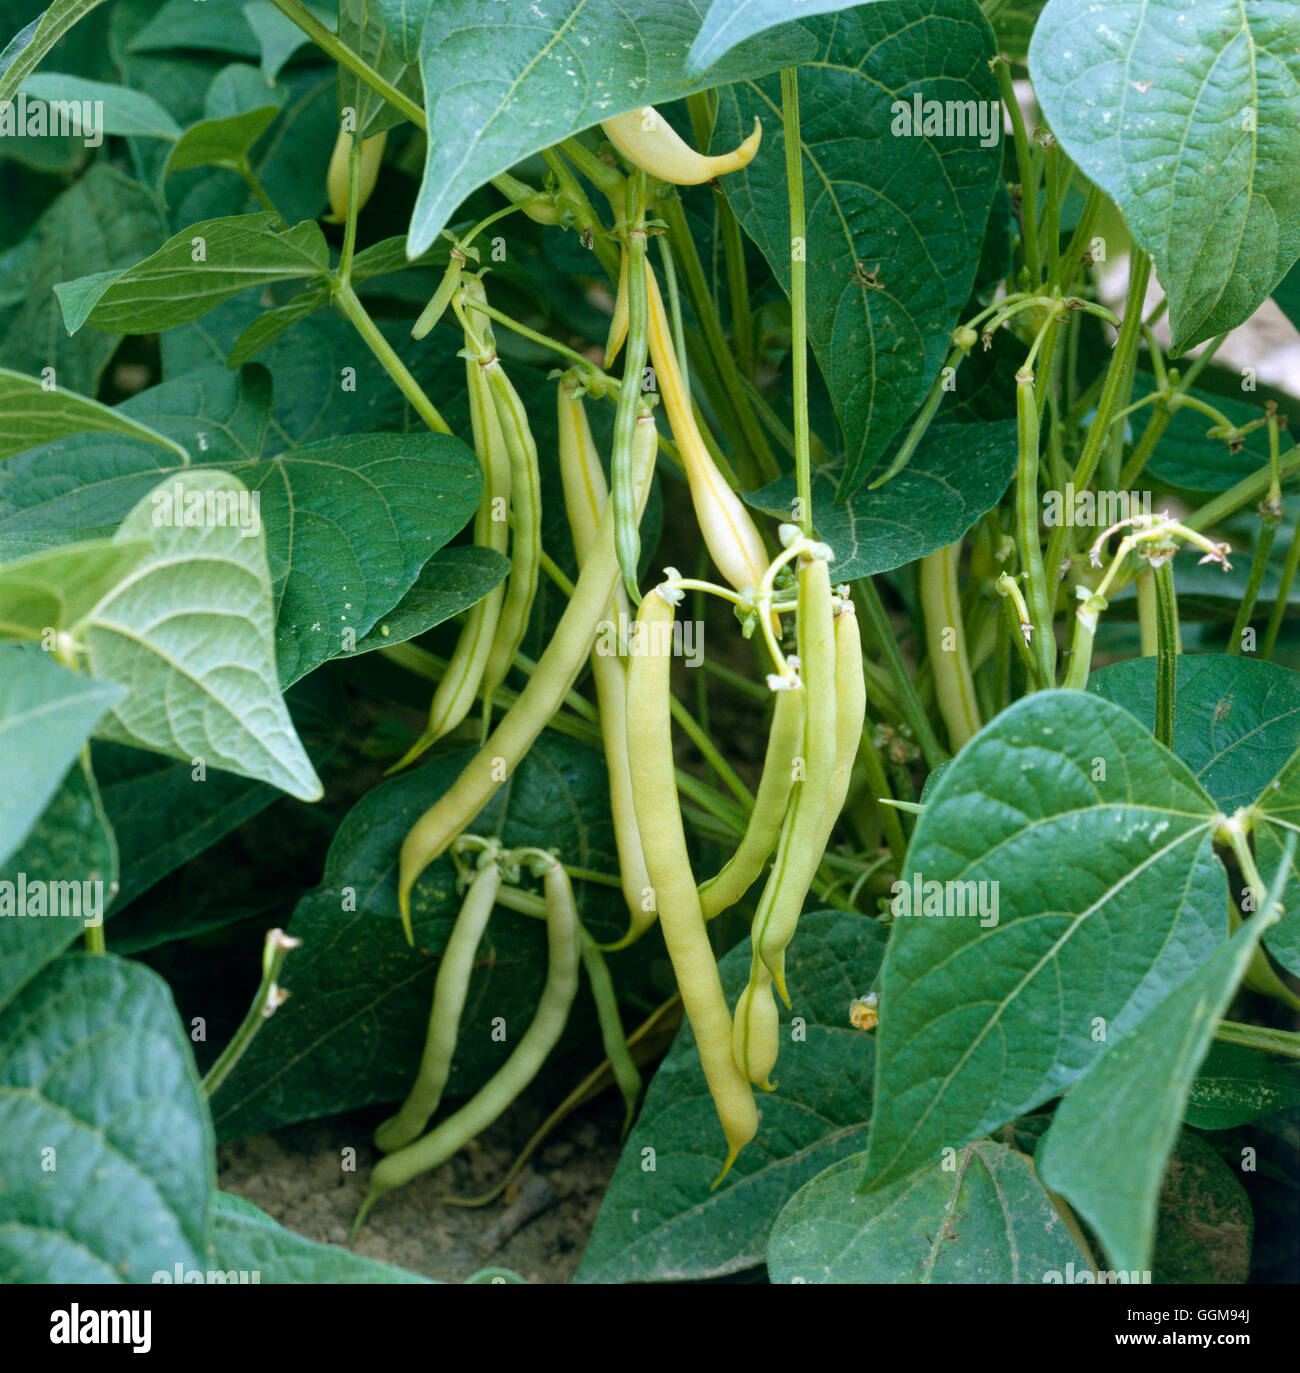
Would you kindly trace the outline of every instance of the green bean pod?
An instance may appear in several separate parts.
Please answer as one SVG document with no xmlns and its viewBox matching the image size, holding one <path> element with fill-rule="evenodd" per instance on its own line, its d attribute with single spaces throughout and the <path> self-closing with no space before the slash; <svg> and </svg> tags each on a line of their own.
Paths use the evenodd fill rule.
<svg viewBox="0 0 1300 1373">
<path fill-rule="evenodd" d="M 505 1063 L 466 1104 L 423 1137 L 387 1156 L 372 1170 L 369 1191 L 354 1226 L 354 1234 L 374 1200 L 449 1159 L 503 1113 L 533 1079 L 562 1035 L 578 985 L 579 971 L 578 923 L 572 890 L 562 865 L 556 860 L 544 875 L 548 937 L 547 977 L 532 1021 Z"/>
<path fill-rule="evenodd" d="M 499 864 L 491 862 L 474 876 L 439 963 L 423 1055 L 414 1084 L 400 1110 L 375 1129 L 374 1143 L 385 1154 L 400 1149 L 419 1137 L 439 1105 L 449 1074 L 477 949 L 493 909 L 501 883 Z"/>
<path fill-rule="evenodd" d="M 497 688 L 503 683 L 526 632 L 539 577 L 541 546 L 541 495 L 537 452 L 524 405 L 502 368 L 499 358 L 495 357 L 481 365 L 489 384 L 510 464 L 511 550 L 511 573 L 482 679 L 484 726 L 490 725 L 492 704 Z"/>
<path fill-rule="evenodd" d="M 775 1089 L 769 1078 L 779 1054 L 779 1015 L 772 987 L 772 979 L 760 962 L 755 958 L 749 983 L 740 995 L 733 1018 L 732 1052 L 737 1066 L 749 1081 L 768 1091 Z"/>
<path fill-rule="evenodd" d="M 803 738 L 803 690 L 782 690 L 777 692 L 763 769 L 749 821 L 736 851 L 716 875 L 701 885 L 699 892 L 705 920 L 711 919 L 736 904 L 762 872 L 763 867 L 777 842 L 794 783 L 794 768 Z"/>
<path fill-rule="evenodd" d="M 649 305 L 647 289 L 646 239 L 644 224 L 640 219 L 626 233 L 624 255 L 626 278 L 620 277 L 620 286 L 626 285 L 625 299 L 627 314 L 625 358 L 615 417 L 611 465 L 616 545 L 624 586 L 632 600 L 639 600 L 638 567 L 640 552 L 640 513 L 635 498 L 631 455 L 634 431 L 641 397 L 642 380 L 648 353 Z M 632 204 L 644 205 L 644 179 L 638 174 L 634 179 Z"/>
<path fill-rule="evenodd" d="M 723 1180 L 738 1154 L 757 1132 L 757 1110 L 750 1086 L 738 1068 L 733 1055 L 731 1017 L 705 925 L 687 851 L 674 772 L 669 699 L 673 608 L 657 588 L 643 599 L 637 618 L 637 651 L 631 657 L 628 694 L 628 751 L 636 760 L 633 781 L 636 813 L 661 926 L 685 1011 L 694 1032 L 706 1081 L 718 1112 L 728 1146 L 728 1154 L 714 1187 Z"/>
<path fill-rule="evenodd" d="M 644 910 L 649 884 L 632 799 L 631 768 L 628 755 L 626 710 L 627 672 L 623 659 L 605 650 L 607 646 L 598 641 L 591 656 L 610 790 L 610 802 L 623 893 L 630 912 L 629 933 L 611 949 L 625 946 L 654 922 L 654 912 Z M 584 406 L 574 383 L 562 381 L 558 389 L 558 447 L 566 508 L 580 569 L 586 563 L 609 493 Z M 622 584 L 618 584 L 606 609 L 606 620 L 620 625 L 631 621 L 631 608 Z"/>
<path fill-rule="evenodd" d="M 410 942 L 410 895 L 416 881 L 427 865 L 438 857 L 488 803 L 560 707 L 590 651 L 618 579 L 619 569 L 615 550 L 612 506 L 608 503 L 601 515 L 595 540 L 552 638 L 519 696 L 456 782 L 418 819 L 402 845 L 399 862 L 399 905 L 407 938 Z M 634 464 L 640 502 L 647 499 L 657 447 L 657 432 L 653 416 L 647 412 L 638 422 Z"/>
<path fill-rule="evenodd" d="M 490 651 L 495 640 L 505 594 L 505 587 L 500 583 L 469 609 L 451 657 L 432 699 L 427 724 L 420 737 L 388 772 L 395 772 L 409 765 L 437 740 L 456 728 L 467 715 L 482 685 Z M 510 461 L 483 366 L 471 357 L 466 361 L 467 387 L 474 445 L 485 483 L 474 521 L 474 545 L 489 548 L 505 556 L 509 546 L 509 524 L 501 515 L 510 503 L 511 476 Z M 466 291 L 470 298 L 483 298 L 483 287 L 476 277 L 466 278 Z"/>
<path fill-rule="evenodd" d="M 824 814 L 827 808 L 828 788 L 835 765 L 836 730 L 835 645 L 829 569 L 825 560 L 813 558 L 801 561 L 798 573 L 797 635 L 804 700 L 802 755 L 804 767 L 803 779 L 794 785 L 777 847 L 777 853 L 754 919 L 752 939 L 758 956 L 771 975 L 785 1005 L 791 1006 L 784 979 L 784 951 L 792 938 L 806 896 L 823 853 Z"/>
<path fill-rule="evenodd" d="M 579 930 L 581 958 L 592 990 L 606 1058 L 625 1105 L 624 1134 L 630 1131 L 642 1087 L 641 1075 L 628 1046 L 611 977 L 601 949 L 580 925 Z"/>
</svg>

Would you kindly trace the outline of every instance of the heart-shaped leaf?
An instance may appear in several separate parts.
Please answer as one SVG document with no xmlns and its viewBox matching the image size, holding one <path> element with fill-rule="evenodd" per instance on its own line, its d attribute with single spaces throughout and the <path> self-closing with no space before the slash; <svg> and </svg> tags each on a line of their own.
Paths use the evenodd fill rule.
<svg viewBox="0 0 1300 1373">
<path fill-rule="evenodd" d="M 1051 1099 L 1083 1074 L 1102 1050 L 1095 1036 L 1103 1023 L 1110 1038 L 1128 1031 L 1217 950 L 1226 935 L 1226 874 L 1212 851 L 1216 808 L 1182 762 L 1162 748 L 1127 712 L 1084 692 L 1040 691 L 1017 702 L 972 739 L 943 774 L 918 821 L 895 898 L 895 918 L 881 979 L 875 1107 L 864 1187 L 873 1190 L 932 1166 L 944 1148 L 958 1147 Z"/>
<path fill-rule="evenodd" d="M 988 64 L 994 52 L 991 32 L 977 9 L 965 0 L 892 0 L 809 21 L 819 40 L 818 53 L 798 68 L 803 173 L 807 202 L 806 260 L 809 338 L 848 444 L 837 497 L 842 500 L 856 491 L 895 434 L 923 400 L 951 346 L 948 336 L 971 293 L 992 201 L 1000 185 L 1002 119 L 997 86 Z M 763 149 L 745 169 L 721 180 L 729 203 L 784 288 L 789 291 L 792 254 L 779 78 L 739 80 L 720 92 L 713 146 L 735 146 L 761 116 L 765 129 Z M 913 116 L 930 108 L 963 110 L 961 131 L 945 122 L 942 134 L 921 136 Z"/>
<path fill-rule="evenodd" d="M 131 579 L 98 604 L 73 634 L 83 642 L 91 673 L 127 685 L 128 693 L 99 728 L 100 736 L 267 781 L 304 800 L 317 800 L 323 791 L 285 709 L 276 674 L 271 584 L 261 530 L 252 538 L 228 512 L 249 494 L 235 478 L 217 471 L 188 472 L 177 502 L 166 488 L 143 499 L 125 519 L 116 536 L 121 542 L 150 537 L 152 547 Z M 203 525 L 159 521 L 187 519 L 196 500 Z"/>
<path fill-rule="evenodd" d="M 806 18 L 814 15 L 852 8 L 860 0 L 799 0 L 794 6 L 787 0 L 712 0 L 702 25 L 691 46 L 686 65 L 690 74 L 702 73 L 735 47 L 758 34 L 789 21 L 793 17 Z"/>
<path fill-rule="evenodd" d="M 149 546 L 146 540 L 123 542 L 99 540 L 40 552 L 0 566 L 0 637 L 39 640 L 50 631 L 63 631 L 77 623 L 136 567 Z"/>
<path fill-rule="evenodd" d="M 98 106 L 94 120 L 82 123 L 87 135 L 141 136 L 174 139 L 181 135 L 180 127 L 168 112 L 146 93 L 123 86 L 92 80 L 64 73 L 41 72 L 30 77 L 23 83 L 23 92 L 30 101 L 59 102 L 79 102 L 82 108 Z"/>
<path fill-rule="evenodd" d="M 1161 284 L 1169 297 L 1173 356 L 1214 335 L 1233 329 L 1256 312 L 1300 254 L 1300 69 L 1294 8 L 1289 0 L 1200 0 L 1190 7 L 1181 0 L 1110 0 L 1105 4 L 1080 5 L 1076 0 L 1049 0 L 1034 31 L 1028 58 L 1035 93 L 1052 131 L 1082 172 L 1116 200 L 1135 238 L 1152 255 Z"/>
</svg>

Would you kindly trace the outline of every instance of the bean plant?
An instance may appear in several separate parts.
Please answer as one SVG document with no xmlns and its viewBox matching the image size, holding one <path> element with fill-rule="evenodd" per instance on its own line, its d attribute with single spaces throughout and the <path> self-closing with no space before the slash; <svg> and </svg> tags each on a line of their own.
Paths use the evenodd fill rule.
<svg viewBox="0 0 1300 1373">
<path fill-rule="evenodd" d="M 58 0 L 41 14 L 0 2 L 0 401 L 0 1277 L 21 1282 L 426 1282 L 367 1256 L 368 1231 L 407 1208 L 424 1174 L 489 1227 L 544 1143 L 581 1111 L 617 1157 L 576 1281 L 1052 1282 L 1294 1281 L 1300 924 L 1297 472 L 1279 331 L 1300 319 L 1300 14 L 1289 0 L 337 0 Z M 303 1237 L 217 1183 L 217 1144 L 328 1116 L 339 1140 L 339 1235 Z M 523 1146 L 528 1109 L 543 1124 L 486 1195 L 464 1152 L 490 1128 Z M 447 1280 L 518 1280 L 463 1263 Z"/>
</svg>

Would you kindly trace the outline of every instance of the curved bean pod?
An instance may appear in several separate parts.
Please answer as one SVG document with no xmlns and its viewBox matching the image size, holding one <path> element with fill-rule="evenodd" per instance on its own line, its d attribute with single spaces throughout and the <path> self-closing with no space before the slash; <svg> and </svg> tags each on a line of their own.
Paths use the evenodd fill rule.
<svg viewBox="0 0 1300 1373">
<path fill-rule="evenodd" d="M 447 1160 L 496 1119 L 532 1081 L 561 1036 L 578 986 L 579 954 L 578 925 L 572 890 L 562 865 L 556 860 L 544 875 L 548 937 L 547 979 L 531 1023 L 504 1064 L 465 1105 L 420 1139 L 388 1155 L 372 1170 L 369 1190 L 354 1226 L 354 1234 L 375 1199 Z"/>
<path fill-rule="evenodd" d="M 759 148 L 762 133 L 760 121 L 756 118 L 753 132 L 732 152 L 713 156 L 702 154 L 686 144 L 666 120 L 652 106 L 644 106 L 602 122 L 602 129 L 620 153 L 635 165 L 653 177 L 677 184 L 701 184 L 723 174 L 743 168 L 752 160 Z"/>
<path fill-rule="evenodd" d="M 783 690 L 777 692 L 763 768 L 753 807 L 743 836 L 734 854 L 716 875 L 701 885 L 699 893 L 705 920 L 711 919 L 735 904 L 761 874 L 765 863 L 777 842 L 794 783 L 794 766 L 803 738 L 803 690 Z"/>
<path fill-rule="evenodd" d="M 752 969 L 750 981 L 740 995 L 733 1019 L 732 1050 L 737 1066 L 749 1081 L 768 1091 L 775 1090 L 770 1075 L 777 1061 L 779 1049 L 779 1015 L 772 989 L 772 978 L 756 959 Z"/>
<path fill-rule="evenodd" d="M 421 1134 L 440 1103 L 449 1074 L 476 952 L 492 912 L 501 883 L 499 864 L 493 861 L 475 874 L 442 955 L 436 979 L 424 1051 L 414 1084 L 399 1111 L 376 1128 L 374 1142 L 381 1151 L 388 1153 L 406 1146 Z"/>
</svg>

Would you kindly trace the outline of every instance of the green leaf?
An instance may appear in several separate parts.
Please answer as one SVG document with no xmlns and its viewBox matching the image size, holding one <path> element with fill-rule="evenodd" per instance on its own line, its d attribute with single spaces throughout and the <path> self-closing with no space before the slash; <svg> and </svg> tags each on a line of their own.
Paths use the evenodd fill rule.
<svg viewBox="0 0 1300 1373">
<path fill-rule="evenodd" d="M 1293 267 L 1274 290 L 1273 297 L 1276 303 L 1293 325 L 1300 329 L 1300 268 Z"/>
<path fill-rule="evenodd" d="M 152 549 L 130 581 L 99 604 L 73 634 L 83 642 L 92 674 L 129 684 L 129 696 L 111 711 L 98 735 L 266 781 L 304 800 L 318 800 L 323 790 L 292 726 L 280 694 L 275 665 L 271 589 L 264 540 L 208 511 L 208 503 L 237 501 L 245 488 L 231 476 L 213 470 L 187 473 L 183 486 L 184 501 L 198 500 L 208 523 L 197 525 L 154 523 L 180 513 L 162 503 L 166 490 L 142 499 L 114 536 L 122 542 L 152 536 Z"/>
<path fill-rule="evenodd" d="M 1049 690 L 1026 696 L 971 739 L 942 776 L 917 823 L 896 897 L 915 912 L 915 883 L 986 884 L 952 889 L 947 918 L 914 918 L 896 913 L 881 978 L 875 1108 L 864 1187 L 873 1190 L 930 1167 L 945 1147 L 958 1147 L 1049 1100 L 1085 1073 L 1102 1049 L 1093 1036 L 1100 1018 L 1112 1036 L 1125 1033 L 1215 952 L 1226 936 L 1227 878 L 1212 849 L 1216 808 L 1183 764 L 1161 747 L 1127 712 L 1084 692 Z M 977 919 L 956 912 L 973 909 L 978 894 L 986 913 Z M 930 898 L 949 889 L 930 885 Z"/>
<path fill-rule="evenodd" d="M 0 257 L 0 366 L 22 372 L 51 368 L 59 389 L 91 395 L 97 389 L 99 378 L 121 339 L 115 334 L 92 334 L 69 338 L 53 288 L 78 272 L 96 274 L 125 267 L 161 240 L 165 231 L 152 192 L 99 161 L 81 179 L 53 200 L 21 243 Z"/>
<path fill-rule="evenodd" d="M 20 845 L 56 791 L 87 737 L 106 711 L 126 697 L 125 688 L 111 681 L 94 681 L 64 669 L 34 647 L 0 644 L 0 862 L 4 862 Z"/>
<path fill-rule="evenodd" d="M 1209 1142 L 1189 1130 L 1182 1130 L 1175 1144 L 1159 1196 L 1155 1248 L 1149 1281 L 1155 1284 L 1202 1284 L 1241 1285 L 1248 1282 L 1252 1265 L 1252 1203 L 1232 1164 L 1219 1156 Z"/>
<path fill-rule="evenodd" d="M 1247 435 L 1239 453 L 1230 452 L 1225 440 L 1206 437 L 1215 422 L 1203 413 L 1185 408 L 1175 411 L 1143 473 L 1180 490 L 1200 493 L 1225 490 L 1269 464 L 1267 429 L 1258 429 Z M 1242 425 L 1261 418 L 1265 412 L 1261 405 L 1192 388 L 1188 394 L 1218 408 L 1235 424 Z M 1133 395 L 1134 401 L 1154 391 L 1154 379 L 1144 372 L 1135 376 Z M 1128 421 L 1140 435 L 1155 407 L 1135 413 Z"/>
<path fill-rule="evenodd" d="M 509 560 L 493 550 L 470 545 L 460 545 L 440 551 L 424 566 L 411 590 L 357 642 L 355 653 L 359 654 L 406 641 L 437 626 L 478 602 L 503 580 L 510 567 Z"/>
<path fill-rule="evenodd" d="M 970 0 L 894 0 L 889 5 L 868 4 L 805 25 L 820 37 L 818 53 L 798 68 L 803 172 L 807 205 L 806 247 L 809 339 L 848 443 L 838 499 L 853 495 L 899 429 L 924 399 L 951 347 L 948 335 L 971 294 L 990 210 L 1000 183 L 1002 122 L 996 82 L 987 65 L 994 52 L 990 29 Z M 720 91 L 712 147 L 735 146 L 761 117 L 765 131 L 760 153 L 744 170 L 721 178 L 728 202 L 787 293 L 790 285 L 790 226 L 779 79 L 741 81 Z M 985 114 L 992 146 L 984 146 L 976 129 L 960 136 L 904 136 L 896 131 L 915 107 L 915 101 L 959 101 Z"/>
<path fill-rule="evenodd" d="M 1042 1283 L 1072 1264 L 1080 1269 L 1088 1264 L 1037 1177 L 1030 1159 L 1003 1144 L 984 1139 L 968 1146 L 918 1177 L 864 1196 L 853 1189 L 866 1157 L 858 1153 L 831 1166 L 801 1188 L 784 1206 L 773 1227 L 766 1260 L 772 1283 Z"/>
<path fill-rule="evenodd" d="M 874 1039 L 849 1025 L 849 1003 L 872 986 L 883 950 L 883 932 L 876 922 L 835 910 L 803 914 L 788 963 L 789 984 L 805 1038 L 792 1034 L 791 1016 L 782 1009 L 782 1045 L 774 1092 L 760 1094 L 762 1121 L 757 1137 L 741 1152 L 724 1187 L 710 1191 L 723 1151 L 717 1115 L 703 1079 L 694 1037 L 687 1022 L 655 1075 L 604 1200 L 576 1280 L 595 1283 L 705 1279 L 742 1271 L 764 1262 L 769 1230 L 785 1198 L 828 1166 L 861 1150 L 871 1109 L 870 1086 Z M 731 1004 L 748 981 L 751 954 L 747 940 L 724 956 L 718 967 Z"/>
<path fill-rule="evenodd" d="M 683 62 L 700 20 L 694 0 L 546 0 L 462 0 L 454 6 L 421 0 L 406 13 L 407 30 L 414 31 L 423 19 L 419 52 L 429 128 L 440 132 L 429 140 L 423 179 L 409 229 L 408 251 L 415 257 L 431 245 L 470 192 L 527 157 L 602 120 L 644 104 L 661 104 L 721 83 L 759 75 L 809 59 L 817 48 L 811 32 L 796 23 L 757 38 L 721 61 L 704 77 L 690 77 Z"/>
<path fill-rule="evenodd" d="M 1200 654 L 1178 656 L 1173 747 L 1220 809 L 1228 814 L 1254 801 L 1300 746 L 1300 674 L 1276 664 L 1236 655 Z M 1126 709 L 1148 729 L 1154 728 L 1156 661 L 1152 657 L 1113 664 L 1090 674 L 1087 690 Z"/>
<path fill-rule="evenodd" d="M 119 542 L 100 540 L 42 552 L 0 566 L 0 637 L 40 640 L 49 630 L 64 631 L 77 623 L 137 566 L 148 547 L 147 541 Z"/>
<path fill-rule="evenodd" d="M 433 1280 L 397 1267 L 375 1261 L 338 1246 L 314 1242 L 281 1226 L 263 1211 L 238 1197 L 218 1190 L 213 1196 L 211 1240 L 206 1252 L 209 1267 L 227 1274 L 226 1281 L 239 1281 L 238 1274 L 256 1274 L 259 1283 L 332 1284 L 431 1284 Z"/>
<path fill-rule="evenodd" d="M 102 0 L 53 0 L 47 9 L 17 34 L 0 53 L 0 103 L 11 100 L 30 74 L 63 34 L 99 4 Z"/>
<path fill-rule="evenodd" d="M 286 964 L 281 982 L 292 995 L 258 1036 L 214 1098 L 215 1118 L 223 1139 L 404 1097 L 423 1050 L 436 963 L 460 905 L 450 860 L 440 860 L 427 869 L 412 894 L 413 950 L 402 936 L 395 893 L 399 847 L 416 818 L 455 780 L 470 755 L 460 749 L 369 790 L 335 832 L 320 885 L 301 900 L 287 927 L 304 945 Z M 474 832 L 496 834 L 507 847 L 527 845 L 557 847 L 573 865 L 608 871 L 616 864 L 602 754 L 544 734 L 491 805 L 470 827 Z M 494 914 L 473 976 L 447 1091 L 449 1098 L 475 1092 L 504 1061 L 510 1046 L 492 1039 L 490 1021 L 500 1015 L 512 1026 L 525 1024 L 536 1005 L 545 976 L 545 933 L 541 922 L 499 908 Z M 626 907 L 612 888 L 577 886 L 582 918 L 597 939 L 614 938 L 626 925 Z M 571 1021 L 590 1067 L 591 1021 Z"/>
<path fill-rule="evenodd" d="M 98 103 L 103 115 L 85 127 L 98 135 L 141 136 L 175 139 L 180 136 L 180 128 L 170 114 L 149 95 L 126 86 L 94 81 L 63 73 L 42 73 L 29 77 L 22 86 L 29 100 L 81 102 L 92 105 Z"/>
<path fill-rule="evenodd" d="M 118 433 L 169 447 L 183 459 L 187 458 L 185 450 L 168 438 L 93 399 L 60 389 L 47 389 L 40 379 L 0 368 L 0 460 L 66 435 L 96 432 Z"/>
<path fill-rule="evenodd" d="M 221 69 L 213 79 L 204 96 L 204 116 L 207 121 L 218 121 L 259 111 L 268 105 L 281 106 L 285 98 L 285 89 L 268 82 L 256 68 L 244 62 L 233 62 Z"/>
<path fill-rule="evenodd" d="M 300 294 L 284 304 L 259 314 L 238 338 L 227 359 L 227 365 L 233 369 L 241 367 L 270 345 L 295 323 L 311 314 L 329 302 L 329 287 L 319 287 Z"/>
<path fill-rule="evenodd" d="M 197 222 L 170 239 L 154 254 L 110 279 L 78 279 L 55 287 L 69 333 L 74 333 L 86 323 L 98 328 L 134 334 L 149 333 L 187 323 L 241 292 L 276 281 L 321 275 L 328 269 L 328 248 L 318 224 L 308 220 L 280 234 L 272 228 L 277 216 L 264 212 Z"/>
<path fill-rule="evenodd" d="M 279 106 L 271 104 L 250 111 L 222 118 L 204 120 L 185 130 L 172 150 L 164 169 L 164 178 L 181 171 L 207 165 L 235 168 L 248 159 L 253 146 L 279 114 Z"/>
<path fill-rule="evenodd" d="M 837 557 L 831 568 L 837 581 L 848 581 L 906 565 L 960 538 L 1002 497 L 1015 470 L 1018 452 L 1015 420 L 935 425 L 905 469 L 878 490 L 861 489 L 844 504 L 834 502 L 844 469 L 839 465 L 813 469 L 813 521 L 818 538 L 830 544 Z M 794 477 L 784 477 L 744 496 L 750 506 L 787 519 L 796 493 Z"/>
<path fill-rule="evenodd" d="M 242 57 L 257 58 L 261 51 L 261 45 L 242 12 L 242 0 L 204 0 L 203 8 L 195 11 L 192 0 L 167 0 L 127 45 L 128 51 L 134 53 L 183 49 L 200 49 L 232 53 Z"/>
<path fill-rule="evenodd" d="M 1187 1125 L 1206 1130 L 1229 1129 L 1300 1105 L 1300 1066 L 1293 1061 L 1276 1059 L 1244 1046 L 1216 1042 L 1211 1048 L 1190 1085 L 1183 1119 Z"/>
<path fill-rule="evenodd" d="M 1209 1047 L 1216 1028 L 1258 948 L 1264 925 L 1259 919 L 1247 921 L 1227 943 L 1135 1025 L 1110 1045 L 1068 1092 L 1035 1156 L 1044 1183 L 1063 1197 L 1098 1236 L 1114 1269 L 1149 1269 L 1155 1239 L 1157 1199 L 1169 1155 L 1177 1137 L 1190 1084 Z"/>
<path fill-rule="evenodd" d="M 241 6 L 245 20 L 257 38 L 261 48 L 261 70 L 268 81 L 274 81 L 285 64 L 298 50 L 312 42 L 302 30 L 267 0 L 249 0 Z M 333 31 L 337 26 L 337 6 L 306 4 L 306 8 L 326 27 Z"/>
<path fill-rule="evenodd" d="M 760 33 L 785 23 L 796 16 L 802 18 L 852 8 L 859 0 L 799 0 L 794 5 L 788 0 L 713 0 L 687 55 L 686 70 L 694 76 L 702 73 L 735 47 Z"/>
<path fill-rule="evenodd" d="M 384 0 L 339 0 L 339 38 L 374 71 L 417 104 L 424 103 L 418 56 L 418 35 L 412 35 L 413 41 L 405 41 L 400 35 L 396 41 L 386 21 Z M 356 133 L 363 137 L 371 137 L 404 121 L 405 117 L 345 67 L 339 67 L 338 109 L 350 107 L 356 111 Z M 403 3 L 397 7 L 397 13 L 405 19 L 407 6 Z"/>
<path fill-rule="evenodd" d="M 214 1178 L 211 1124 L 187 1040 L 166 984 L 151 969 L 107 955 L 79 955 L 52 965 L 26 986 L 0 1018 L 0 1205 L 0 1273 L 7 1282 L 145 1283 L 177 1262 L 199 1269 Z"/>
<path fill-rule="evenodd" d="M 1173 356 L 1246 321 L 1274 290 L 1300 254 L 1300 186 L 1294 172 L 1300 161 L 1300 47 L 1291 0 L 1202 0 L 1190 8 L 1181 0 L 1121 0 L 1081 7 L 1076 0 L 1049 0 L 1039 20 L 1030 46 L 1029 67 L 1039 105 L 1053 132 L 1082 172 L 1116 200 L 1135 239 L 1151 254 L 1162 286 L 1169 297 Z"/>
<path fill-rule="evenodd" d="M 123 869 L 119 905 L 127 905 L 179 867 L 282 798 L 282 793 L 267 784 L 219 771 L 197 779 L 191 764 L 128 746 L 99 742 L 93 746 L 93 763 L 104 807 L 122 855 Z M 295 728 L 318 770 L 332 754 L 348 728 L 348 708 L 336 685 L 316 674 L 285 693 Z M 192 906 L 184 912 L 170 911 L 169 927 L 187 931 Z M 112 944 L 119 953 L 125 951 L 116 925 Z M 260 894 L 266 893 L 270 884 L 262 882 Z"/>
<path fill-rule="evenodd" d="M 1256 862 L 1267 886 L 1280 864 L 1287 833 L 1293 831 L 1300 832 L 1300 747 L 1274 778 L 1264 786 L 1254 804 L 1256 815 L 1254 839 Z M 1264 937 L 1269 952 L 1288 972 L 1300 977 L 1300 878 L 1293 867 L 1287 879 L 1280 903 L 1284 912 L 1281 922 L 1271 928 Z"/>
<path fill-rule="evenodd" d="M 56 793 L 16 851 L 0 865 L 0 882 L 15 883 L 15 905 L 19 904 L 16 888 L 21 881 L 29 893 L 34 883 L 102 883 L 102 887 L 80 887 L 80 896 L 99 906 L 97 911 L 83 901 L 81 908 L 97 924 L 118 892 L 119 860 L 114 834 L 103 809 L 92 771 L 78 758 L 66 772 Z M 25 983 L 77 939 L 87 926 L 86 917 L 66 912 L 57 918 L 0 918 L 0 1008 L 7 1004 Z"/>
</svg>

